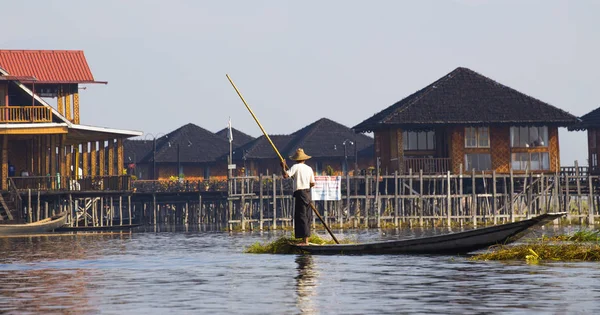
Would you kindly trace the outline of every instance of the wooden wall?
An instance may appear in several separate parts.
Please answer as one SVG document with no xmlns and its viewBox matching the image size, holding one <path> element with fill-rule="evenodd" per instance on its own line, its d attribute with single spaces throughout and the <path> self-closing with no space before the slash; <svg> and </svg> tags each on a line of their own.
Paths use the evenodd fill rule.
<svg viewBox="0 0 600 315">
<path fill-rule="evenodd" d="M 404 154 L 403 149 L 402 129 L 387 129 L 387 130 L 374 131 L 375 143 L 375 157 L 380 157 L 380 167 L 383 172 L 392 173 L 396 171 L 402 174 L 403 168 L 403 158 Z"/>
</svg>

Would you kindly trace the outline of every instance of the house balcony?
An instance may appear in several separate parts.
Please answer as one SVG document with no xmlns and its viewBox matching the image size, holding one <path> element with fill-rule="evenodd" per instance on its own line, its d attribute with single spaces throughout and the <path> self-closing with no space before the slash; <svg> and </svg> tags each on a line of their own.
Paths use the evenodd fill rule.
<svg viewBox="0 0 600 315">
<path fill-rule="evenodd" d="M 422 170 L 424 174 L 440 174 L 445 173 L 451 170 L 451 158 L 409 158 L 405 157 L 404 162 L 404 173 L 408 174 L 411 169 L 413 174 L 418 173 Z"/>
<path fill-rule="evenodd" d="M 14 106 L 10 105 L 12 106 L 0 107 L 0 123 L 45 123 L 52 122 L 52 113 L 51 108 L 43 106 Z"/>
</svg>

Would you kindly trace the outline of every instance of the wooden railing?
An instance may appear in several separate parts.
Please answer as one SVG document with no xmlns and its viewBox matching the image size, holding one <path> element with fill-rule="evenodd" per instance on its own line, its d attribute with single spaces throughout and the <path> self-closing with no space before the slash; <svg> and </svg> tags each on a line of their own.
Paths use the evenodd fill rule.
<svg viewBox="0 0 600 315">
<path fill-rule="evenodd" d="M 4 107 L 0 107 L 0 123 L 33 123 L 52 122 L 52 115 L 51 108 L 43 106 L 8 106 Z"/>
<path fill-rule="evenodd" d="M 127 175 L 119 176 L 89 176 L 76 178 L 72 177 L 48 176 L 42 176 L 12 177 L 10 179 L 17 190 L 24 190 L 28 189 L 46 191 L 128 191 L 132 189 L 131 180 L 131 176 Z"/>
<path fill-rule="evenodd" d="M 417 173 L 421 170 L 423 170 L 423 174 L 438 174 L 445 173 L 450 170 L 451 158 L 404 158 L 404 171 L 407 175 L 412 168 L 412 173 Z"/>
<path fill-rule="evenodd" d="M 583 177 L 587 177 L 590 171 L 593 173 L 596 171 L 598 171 L 593 168 L 591 169 L 587 166 L 564 166 L 560 168 L 561 174 L 569 176 L 576 176 L 578 175 Z"/>
</svg>

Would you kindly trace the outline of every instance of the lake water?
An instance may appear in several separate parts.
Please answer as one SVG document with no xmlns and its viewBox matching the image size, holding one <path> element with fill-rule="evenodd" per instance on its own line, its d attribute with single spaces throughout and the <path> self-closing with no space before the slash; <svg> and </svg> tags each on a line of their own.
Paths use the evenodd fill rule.
<svg viewBox="0 0 600 315">
<path fill-rule="evenodd" d="M 397 314 L 401 313 L 440 314 L 525 314 L 536 313 L 559 314 L 600 314 L 600 263 L 546 263 L 539 265 L 529 265 L 524 262 L 475 262 L 459 256 L 336 256 L 274 255 L 243 254 L 243 249 L 254 242 L 272 240 L 285 232 L 269 233 L 250 232 L 229 234 L 224 232 L 138 232 L 133 233 L 64 235 L 0 238 L 0 313 L 17 314 L 267 314 Z M 360 241 L 391 239 L 437 233 L 441 231 L 345 231 L 343 236 Z"/>
</svg>

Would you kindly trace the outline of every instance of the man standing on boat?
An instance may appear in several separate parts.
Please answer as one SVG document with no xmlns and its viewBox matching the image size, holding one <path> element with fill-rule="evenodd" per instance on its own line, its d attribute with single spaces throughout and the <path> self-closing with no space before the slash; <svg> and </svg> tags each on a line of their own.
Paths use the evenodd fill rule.
<svg viewBox="0 0 600 315">
<path fill-rule="evenodd" d="M 311 233 L 310 229 L 310 225 L 312 221 L 312 214 L 310 205 L 312 201 L 310 190 L 315 184 L 315 180 L 314 173 L 311 167 L 304 163 L 312 157 L 308 155 L 300 147 L 290 159 L 297 162 L 289 170 L 284 159 L 281 163 L 283 178 L 291 177 L 294 181 L 294 191 L 293 195 L 295 199 L 295 206 L 294 221 L 295 237 L 303 239 L 301 245 L 308 245 L 308 239 Z"/>
</svg>

